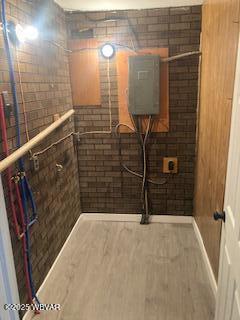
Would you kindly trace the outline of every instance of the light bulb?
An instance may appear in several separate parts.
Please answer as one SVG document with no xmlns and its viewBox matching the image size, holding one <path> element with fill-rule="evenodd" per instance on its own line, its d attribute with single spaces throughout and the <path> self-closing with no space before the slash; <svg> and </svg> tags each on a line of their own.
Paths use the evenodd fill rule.
<svg viewBox="0 0 240 320">
<path fill-rule="evenodd" d="M 115 49 L 113 45 L 109 43 L 104 44 L 101 48 L 101 54 L 102 54 L 104 58 L 108 58 L 109 59 L 113 57 L 115 53 Z"/>
<path fill-rule="evenodd" d="M 25 38 L 32 41 L 37 39 L 39 34 L 37 28 L 36 28 L 33 26 L 27 26 L 24 28 L 24 32 Z"/>
<path fill-rule="evenodd" d="M 23 27 L 22 25 L 18 24 L 16 24 L 12 21 L 8 21 L 7 24 L 7 29 L 10 41 L 15 45 L 18 46 L 28 40 L 32 41 L 37 39 L 39 34 L 37 29 L 33 26 L 28 25 L 28 26 Z"/>
</svg>

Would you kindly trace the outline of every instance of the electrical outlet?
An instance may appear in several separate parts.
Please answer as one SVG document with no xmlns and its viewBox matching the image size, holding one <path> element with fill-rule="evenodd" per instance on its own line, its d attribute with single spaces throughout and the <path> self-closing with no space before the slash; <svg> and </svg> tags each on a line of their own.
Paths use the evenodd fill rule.
<svg viewBox="0 0 240 320">
<path fill-rule="evenodd" d="M 163 173 L 177 173 L 178 171 L 178 160 L 175 156 L 174 158 L 172 157 L 164 157 L 163 160 Z"/>
</svg>

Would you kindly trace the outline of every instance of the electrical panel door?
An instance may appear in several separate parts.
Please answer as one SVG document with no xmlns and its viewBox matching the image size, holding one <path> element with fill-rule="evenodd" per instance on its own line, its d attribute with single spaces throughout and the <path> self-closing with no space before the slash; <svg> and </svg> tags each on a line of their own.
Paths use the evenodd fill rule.
<svg viewBox="0 0 240 320">
<path fill-rule="evenodd" d="M 140 56 L 129 56 L 129 98 L 128 105 L 129 113 L 133 115 L 155 115 L 159 114 L 160 110 L 160 57 L 156 55 L 144 55 Z"/>
</svg>

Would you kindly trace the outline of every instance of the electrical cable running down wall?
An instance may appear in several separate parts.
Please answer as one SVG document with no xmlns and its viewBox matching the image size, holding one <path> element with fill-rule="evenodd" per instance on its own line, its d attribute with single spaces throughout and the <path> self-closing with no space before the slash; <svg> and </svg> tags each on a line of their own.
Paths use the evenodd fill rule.
<svg viewBox="0 0 240 320">
<path fill-rule="evenodd" d="M 162 179 L 158 181 L 155 181 L 147 177 L 147 154 L 146 150 L 149 137 L 150 136 L 154 121 L 150 115 L 148 119 L 147 129 L 144 135 L 141 124 L 142 122 L 140 118 L 138 119 L 131 118 L 134 124 L 134 128 L 120 122 L 115 128 L 115 133 L 118 139 L 119 151 L 119 156 L 121 167 L 129 173 L 141 179 L 142 179 L 142 189 L 141 193 L 142 209 L 142 215 L 141 224 L 149 224 L 149 219 L 150 213 L 149 206 L 148 183 L 158 185 L 162 185 L 166 183 L 166 179 Z M 138 173 L 132 170 L 125 165 L 122 160 L 121 143 L 121 135 L 119 132 L 119 128 L 122 126 L 126 127 L 137 135 L 139 143 L 141 150 L 141 157 L 143 170 L 143 174 Z"/>
</svg>

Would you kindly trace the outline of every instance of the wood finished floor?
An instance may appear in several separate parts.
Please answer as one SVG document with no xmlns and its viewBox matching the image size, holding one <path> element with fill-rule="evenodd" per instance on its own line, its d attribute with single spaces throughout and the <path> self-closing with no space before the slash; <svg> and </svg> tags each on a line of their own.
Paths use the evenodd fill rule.
<svg viewBox="0 0 240 320">
<path fill-rule="evenodd" d="M 34 319 L 45 320 L 156 320 L 214 320 L 214 300 L 201 255 L 200 250 L 191 225 L 175 224 L 151 224 L 147 226 L 141 226 L 135 223 L 84 221 L 79 222 L 78 230 L 73 236 L 57 265 L 40 294 L 41 303 L 61 303 L 61 311 L 43 312 Z"/>
</svg>

